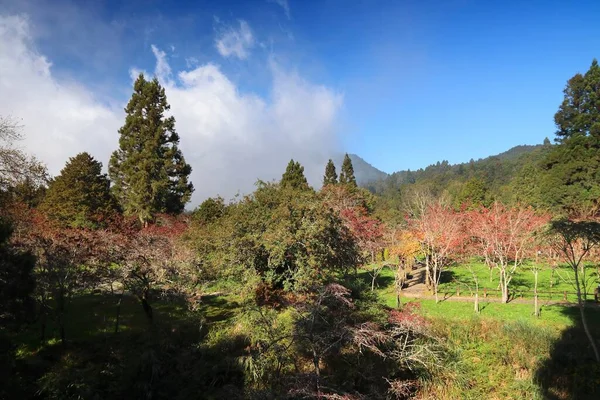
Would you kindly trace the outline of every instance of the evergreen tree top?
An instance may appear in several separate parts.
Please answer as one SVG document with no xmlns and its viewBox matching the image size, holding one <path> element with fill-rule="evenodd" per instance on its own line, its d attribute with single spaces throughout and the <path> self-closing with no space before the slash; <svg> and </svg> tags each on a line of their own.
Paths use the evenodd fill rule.
<svg viewBox="0 0 600 400">
<path fill-rule="evenodd" d="M 175 117 L 165 117 L 165 112 L 170 109 L 164 89 L 156 78 L 148 82 L 141 73 L 135 82 L 132 96 L 125 109 L 126 115 L 125 124 L 120 128 L 119 149 L 113 153 L 110 162 L 109 173 L 114 183 L 113 191 L 123 208 L 126 215 L 136 215 L 144 225 L 153 219 L 155 214 L 160 213 L 177 214 L 183 212 L 185 204 L 190 200 L 194 186 L 188 181 L 191 170 L 178 147 L 179 137 L 175 129 Z"/>
<path fill-rule="evenodd" d="M 325 173 L 323 179 L 323 186 L 332 185 L 332 184 L 336 184 L 338 183 L 338 179 L 336 169 L 332 159 L 329 159 L 325 169 Z"/>
<path fill-rule="evenodd" d="M 357 184 L 353 169 L 352 162 L 348 154 L 346 152 L 343 162 L 339 179 L 340 184 L 347 185 L 351 187 L 357 187 Z"/>
<path fill-rule="evenodd" d="M 308 189 L 309 187 L 306 177 L 304 175 L 304 167 L 300 163 L 295 161 L 291 159 L 287 166 L 286 170 L 282 176 L 281 182 L 281 186 L 296 189 Z"/>
<path fill-rule="evenodd" d="M 44 199 L 39 208 L 50 217 L 66 225 L 74 227 L 96 227 L 103 218 L 115 212 L 117 208 L 115 202 L 110 193 L 110 182 L 106 175 L 102 173 L 102 164 L 96 160 L 88 153 L 84 152 L 70 158 L 58 176 L 51 181 Z"/>
</svg>

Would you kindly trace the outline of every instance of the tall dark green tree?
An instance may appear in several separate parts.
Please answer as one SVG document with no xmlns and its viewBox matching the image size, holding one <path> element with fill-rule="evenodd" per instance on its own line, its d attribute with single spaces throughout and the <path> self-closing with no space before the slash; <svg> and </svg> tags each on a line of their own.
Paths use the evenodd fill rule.
<svg viewBox="0 0 600 400">
<path fill-rule="evenodd" d="M 352 187 L 357 187 L 357 184 L 351 159 L 346 152 L 343 162 L 340 174 L 339 179 L 340 184 L 348 185 Z"/>
<path fill-rule="evenodd" d="M 564 92 L 564 99 L 558 111 L 555 115 L 555 122 L 558 129 L 556 133 L 558 142 L 562 143 L 571 138 L 578 136 L 593 136 L 597 142 L 600 138 L 600 67 L 596 59 L 594 59 L 588 71 L 583 75 L 579 73 L 573 76 L 568 82 Z"/>
<path fill-rule="evenodd" d="M 175 129 L 175 120 L 173 116 L 166 117 L 164 113 L 170 109 L 164 90 L 156 78 L 148 82 L 141 73 L 134 85 L 134 92 L 125 110 L 126 116 L 125 124 L 120 130 L 119 149 L 113 153 L 110 161 L 109 174 L 113 184 L 113 190 L 126 215 L 135 215 L 144 225 L 152 220 L 156 213 L 164 213 L 177 214 L 182 212 L 186 203 L 190 200 L 194 186 L 188 181 L 192 166 L 187 164 L 178 146 L 179 136 Z"/>
<path fill-rule="evenodd" d="M 332 184 L 336 184 L 338 183 L 338 179 L 336 169 L 332 159 L 329 159 L 325 169 L 325 173 L 323 179 L 323 186 L 332 185 Z"/>
<path fill-rule="evenodd" d="M 102 173 L 102 164 L 85 151 L 70 159 L 57 177 L 50 182 L 46 194 L 39 208 L 49 217 L 67 226 L 76 227 L 93 227 L 98 226 L 108 217 L 117 211 L 117 204 L 110 191 L 110 182 L 106 175 Z"/>
<path fill-rule="evenodd" d="M 304 175 L 304 167 L 300 163 L 295 161 L 292 159 L 288 164 L 286 170 L 282 176 L 281 182 L 281 186 L 288 188 L 304 190 L 309 188 L 309 186 L 306 178 Z"/>
<path fill-rule="evenodd" d="M 595 59 L 585 74 L 577 74 L 569 80 L 564 91 L 564 99 L 555 115 L 555 122 L 557 127 L 556 138 L 559 146 L 553 146 L 541 166 L 543 171 L 539 184 L 544 203 L 551 208 L 569 213 L 576 212 L 593 212 L 599 208 L 600 190 L 600 67 Z"/>
</svg>

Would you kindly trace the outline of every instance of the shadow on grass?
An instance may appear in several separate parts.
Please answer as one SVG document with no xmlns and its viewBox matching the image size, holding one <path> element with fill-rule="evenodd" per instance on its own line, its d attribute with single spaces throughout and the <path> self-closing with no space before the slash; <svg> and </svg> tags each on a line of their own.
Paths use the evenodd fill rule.
<svg viewBox="0 0 600 400">
<path fill-rule="evenodd" d="M 552 346 L 549 358 L 544 361 L 537 370 L 535 375 L 537 383 L 543 391 L 544 398 L 552 400 L 583 399 L 600 399 L 600 363 L 596 362 L 592 349 L 581 323 L 580 311 L 578 307 L 565 307 L 557 306 L 562 314 L 568 316 L 574 324 L 562 332 L 560 337 Z M 595 306 L 585 307 L 586 316 L 592 335 L 599 346 L 597 339 L 600 335 L 600 308 Z"/>
<path fill-rule="evenodd" d="M 213 399 L 238 398 L 244 394 L 244 370 L 238 360 L 248 346 L 247 339 L 234 333 L 208 338 L 200 320 L 221 321 L 232 316 L 233 311 L 238 305 L 218 297 L 204 298 L 200 313 L 189 313 L 177 301 L 155 302 L 155 322 L 150 326 L 137 299 L 124 297 L 121 314 L 121 330 L 116 335 L 112 329 L 115 304 L 113 296 L 95 295 L 74 298 L 69 310 L 72 317 L 67 328 L 67 344 L 63 346 L 55 336 L 43 343 L 39 343 L 38 326 L 33 326 L 11 338 L 13 345 L 5 354 L 12 355 L 10 371 L 2 371 L 0 398 L 65 398 L 102 399 L 119 398 L 142 399 L 177 399 L 198 398 Z M 48 330 L 48 335 L 56 334 L 53 328 Z M 210 314 L 203 317 L 203 311 Z"/>
<path fill-rule="evenodd" d="M 386 289 L 394 285 L 394 276 L 385 272 L 390 267 L 386 267 L 377 277 L 375 281 L 375 289 Z M 372 271 L 365 270 L 361 270 L 358 274 L 358 279 L 362 281 L 366 285 L 371 286 L 372 282 L 372 274 L 371 276 Z"/>
</svg>

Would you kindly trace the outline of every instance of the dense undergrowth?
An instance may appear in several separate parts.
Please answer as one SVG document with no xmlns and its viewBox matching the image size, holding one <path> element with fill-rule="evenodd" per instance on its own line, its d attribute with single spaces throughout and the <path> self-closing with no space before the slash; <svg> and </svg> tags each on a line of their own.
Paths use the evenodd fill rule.
<svg viewBox="0 0 600 400">
<path fill-rule="evenodd" d="M 115 299 L 108 295 L 86 295 L 72 300 L 69 326 L 71 339 L 64 346 L 59 343 L 57 328 L 49 326 L 46 342 L 39 343 L 39 326 L 34 323 L 4 342 L 13 342 L 15 357 L 3 359 L 5 373 L 1 393 L 4 398 L 89 399 L 121 398 L 222 399 L 316 398 L 314 365 L 310 348 L 320 349 L 319 381 L 321 398 L 334 398 L 511 399 L 592 399 L 598 396 L 600 370 L 593 360 L 573 309 L 565 307 L 561 309 L 566 318 L 542 324 L 526 317 L 503 320 L 503 315 L 471 316 L 460 312 L 460 303 L 407 303 L 401 312 L 380 305 L 368 291 L 355 291 L 351 294 L 353 309 L 341 321 L 336 309 L 346 307 L 334 299 L 330 310 L 309 311 L 284 304 L 277 308 L 260 307 L 237 296 L 214 296 L 203 299 L 201 308 L 193 313 L 173 302 L 157 304 L 155 324 L 149 329 L 141 307 L 133 298 L 126 297 L 123 305 L 122 326 L 118 334 L 113 333 Z M 356 333 L 342 342 L 327 342 L 326 333 L 341 332 L 349 327 L 362 327 L 370 337 L 355 342 Z M 315 315 L 327 322 L 323 326 L 309 325 L 321 335 L 314 343 L 298 332 L 309 322 L 305 315 Z M 383 337 L 377 343 L 378 334 L 393 332 L 401 326 L 397 339 L 408 339 L 413 349 L 395 345 Z M 600 334 L 598 313 L 593 313 L 594 331 Z M 438 306 L 447 307 L 445 312 L 431 312 Z M 446 311 L 455 306 L 459 309 L 454 314 Z M 362 324 L 377 323 L 381 329 Z"/>
</svg>

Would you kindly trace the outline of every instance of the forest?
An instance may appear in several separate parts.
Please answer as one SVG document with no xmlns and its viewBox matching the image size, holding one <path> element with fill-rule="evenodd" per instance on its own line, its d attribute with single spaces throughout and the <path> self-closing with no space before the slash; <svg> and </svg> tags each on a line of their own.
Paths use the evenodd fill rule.
<svg viewBox="0 0 600 400">
<path fill-rule="evenodd" d="M 165 92 L 157 78 L 137 77 L 114 152 L 105 165 L 86 152 L 72 156 L 58 175 L 50 178 L 43 163 L 19 149 L 21 122 L 2 115 L 0 125 L 0 399 L 412 399 L 594 399 L 600 397 L 600 307 L 600 67 L 595 59 L 587 72 L 570 77 L 554 118 L 556 126 L 554 143 L 518 147 L 496 157 L 451 166 L 445 161 L 418 171 L 402 171 L 359 187 L 351 159 L 346 153 L 341 165 L 325 164 L 321 188 L 310 187 L 300 162 L 291 159 L 279 181 L 257 181 L 254 192 L 234 199 L 208 198 L 192 211 L 185 209 L 198 182 L 189 182 L 191 166 L 186 162 Z"/>
</svg>

